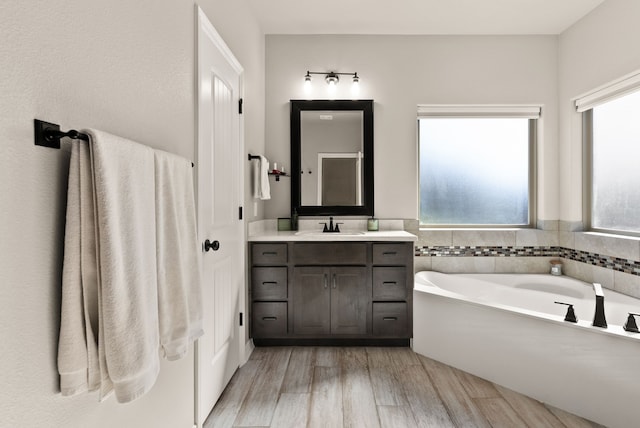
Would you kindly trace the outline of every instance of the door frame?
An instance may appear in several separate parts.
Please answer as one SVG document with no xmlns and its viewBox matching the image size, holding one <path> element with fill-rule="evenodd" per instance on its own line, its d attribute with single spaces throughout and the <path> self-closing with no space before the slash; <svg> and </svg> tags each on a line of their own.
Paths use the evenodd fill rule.
<svg viewBox="0 0 640 428">
<path fill-rule="evenodd" d="M 320 206 L 324 205 L 322 198 L 324 169 L 323 168 L 323 163 L 324 159 L 356 159 L 355 175 L 356 197 L 355 205 L 362 205 L 363 194 L 362 193 L 362 159 L 364 158 L 362 150 L 355 152 L 342 152 L 338 153 L 332 152 L 318 152 L 318 162 L 317 173 L 318 177 L 317 184 L 317 205 Z"/>
</svg>

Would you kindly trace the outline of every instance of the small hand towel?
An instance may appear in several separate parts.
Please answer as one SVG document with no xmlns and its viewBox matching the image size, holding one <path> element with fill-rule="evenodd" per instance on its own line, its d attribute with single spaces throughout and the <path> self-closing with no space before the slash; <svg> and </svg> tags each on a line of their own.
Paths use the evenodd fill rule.
<svg viewBox="0 0 640 428">
<path fill-rule="evenodd" d="M 200 247 L 198 243 L 192 166 L 191 161 L 176 155 L 162 151 L 155 150 L 156 231 L 158 286 L 158 301 L 160 341 L 164 355 L 168 360 L 176 360 L 186 355 L 190 344 L 204 333 L 202 327 L 203 321 L 202 296 L 200 276 Z"/>
<path fill-rule="evenodd" d="M 90 137 L 90 149 L 92 165 L 96 219 L 95 223 L 98 267 L 98 283 L 99 333 L 98 348 L 103 382 L 108 377 L 112 383 L 118 402 L 129 402 L 146 393 L 154 384 L 159 371 L 159 341 L 156 256 L 154 157 L 153 149 L 98 130 L 84 130 Z M 102 382 L 102 396 L 109 392 L 108 385 Z"/>
<path fill-rule="evenodd" d="M 266 157 L 261 155 L 259 160 L 255 164 L 253 178 L 254 176 L 254 184 L 253 188 L 254 192 L 254 198 L 264 200 L 270 200 L 270 187 L 268 174 L 269 170 L 269 162 Z"/>
</svg>

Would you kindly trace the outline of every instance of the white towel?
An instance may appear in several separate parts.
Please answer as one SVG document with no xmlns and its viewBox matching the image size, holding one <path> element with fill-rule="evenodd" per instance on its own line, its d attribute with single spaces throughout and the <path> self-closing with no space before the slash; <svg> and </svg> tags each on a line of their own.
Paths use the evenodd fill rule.
<svg viewBox="0 0 640 428">
<path fill-rule="evenodd" d="M 93 176 L 96 217 L 96 236 L 98 264 L 98 279 L 99 335 L 98 348 L 103 379 L 107 373 L 119 402 L 129 402 L 146 393 L 154 384 L 159 371 L 159 343 L 156 256 L 154 162 L 153 149 L 125 139 L 95 130 L 84 130 L 91 138 L 90 144 Z M 108 385 L 102 383 L 102 395 L 108 392 Z"/>
<path fill-rule="evenodd" d="M 201 249 L 198 242 L 193 181 L 193 169 L 190 161 L 174 154 L 155 150 L 156 236 L 157 241 L 158 301 L 160 342 L 165 357 L 169 360 L 176 360 L 186 355 L 190 344 L 203 334 L 202 299 L 199 262 Z"/>
<path fill-rule="evenodd" d="M 68 187 L 61 311 L 61 321 L 58 352 L 58 368 L 60 375 L 61 395 L 74 395 L 88 390 L 92 391 L 100 387 L 100 373 L 97 338 L 98 333 L 97 278 L 93 193 L 89 148 L 87 144 L 73 144 L 71 156 Z"/>
<path fill-rule="evenodd" d="M 254 198 L 264 200 L 270 200 L 270 187 L 268 174 L 269 170 L 269 162 L 266 157 L 260 155 L 260 159 L 255 163 L 254 172 L 254 184 L 253 188 L 254 192 Z"/>
</svg>

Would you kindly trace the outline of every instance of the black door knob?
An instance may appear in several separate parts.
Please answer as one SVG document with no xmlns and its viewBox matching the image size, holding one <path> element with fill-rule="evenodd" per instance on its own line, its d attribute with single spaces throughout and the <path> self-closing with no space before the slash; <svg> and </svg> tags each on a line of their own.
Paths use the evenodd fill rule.
<svg viewBox="0 0 640 428">
<path fill-rule="evenodd" d="M 211 248 L 213 251 L 217 251 L 220 247 L 220 245 L 219 241 L 215 240 L 212 243 L 208 238 L 204 243 L 204 248 L 205 252 L 208 252 Z"/>
</svg>

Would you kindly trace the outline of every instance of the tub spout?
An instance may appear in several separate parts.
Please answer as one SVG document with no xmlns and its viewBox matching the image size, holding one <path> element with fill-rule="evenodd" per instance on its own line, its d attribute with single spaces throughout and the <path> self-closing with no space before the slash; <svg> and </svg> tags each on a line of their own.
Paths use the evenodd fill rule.
<svg viewBox="0 0 640 428">
<path fill-rule="evenodd" d="M 596 303 L 595 308 L 594 320 L 592 325 L 598 327 L 607 328 L 607 325 L 604 308 L 604 296 L 601 284 L 597 283 L 593 283 L 595 294 Z"/>
</svg>

